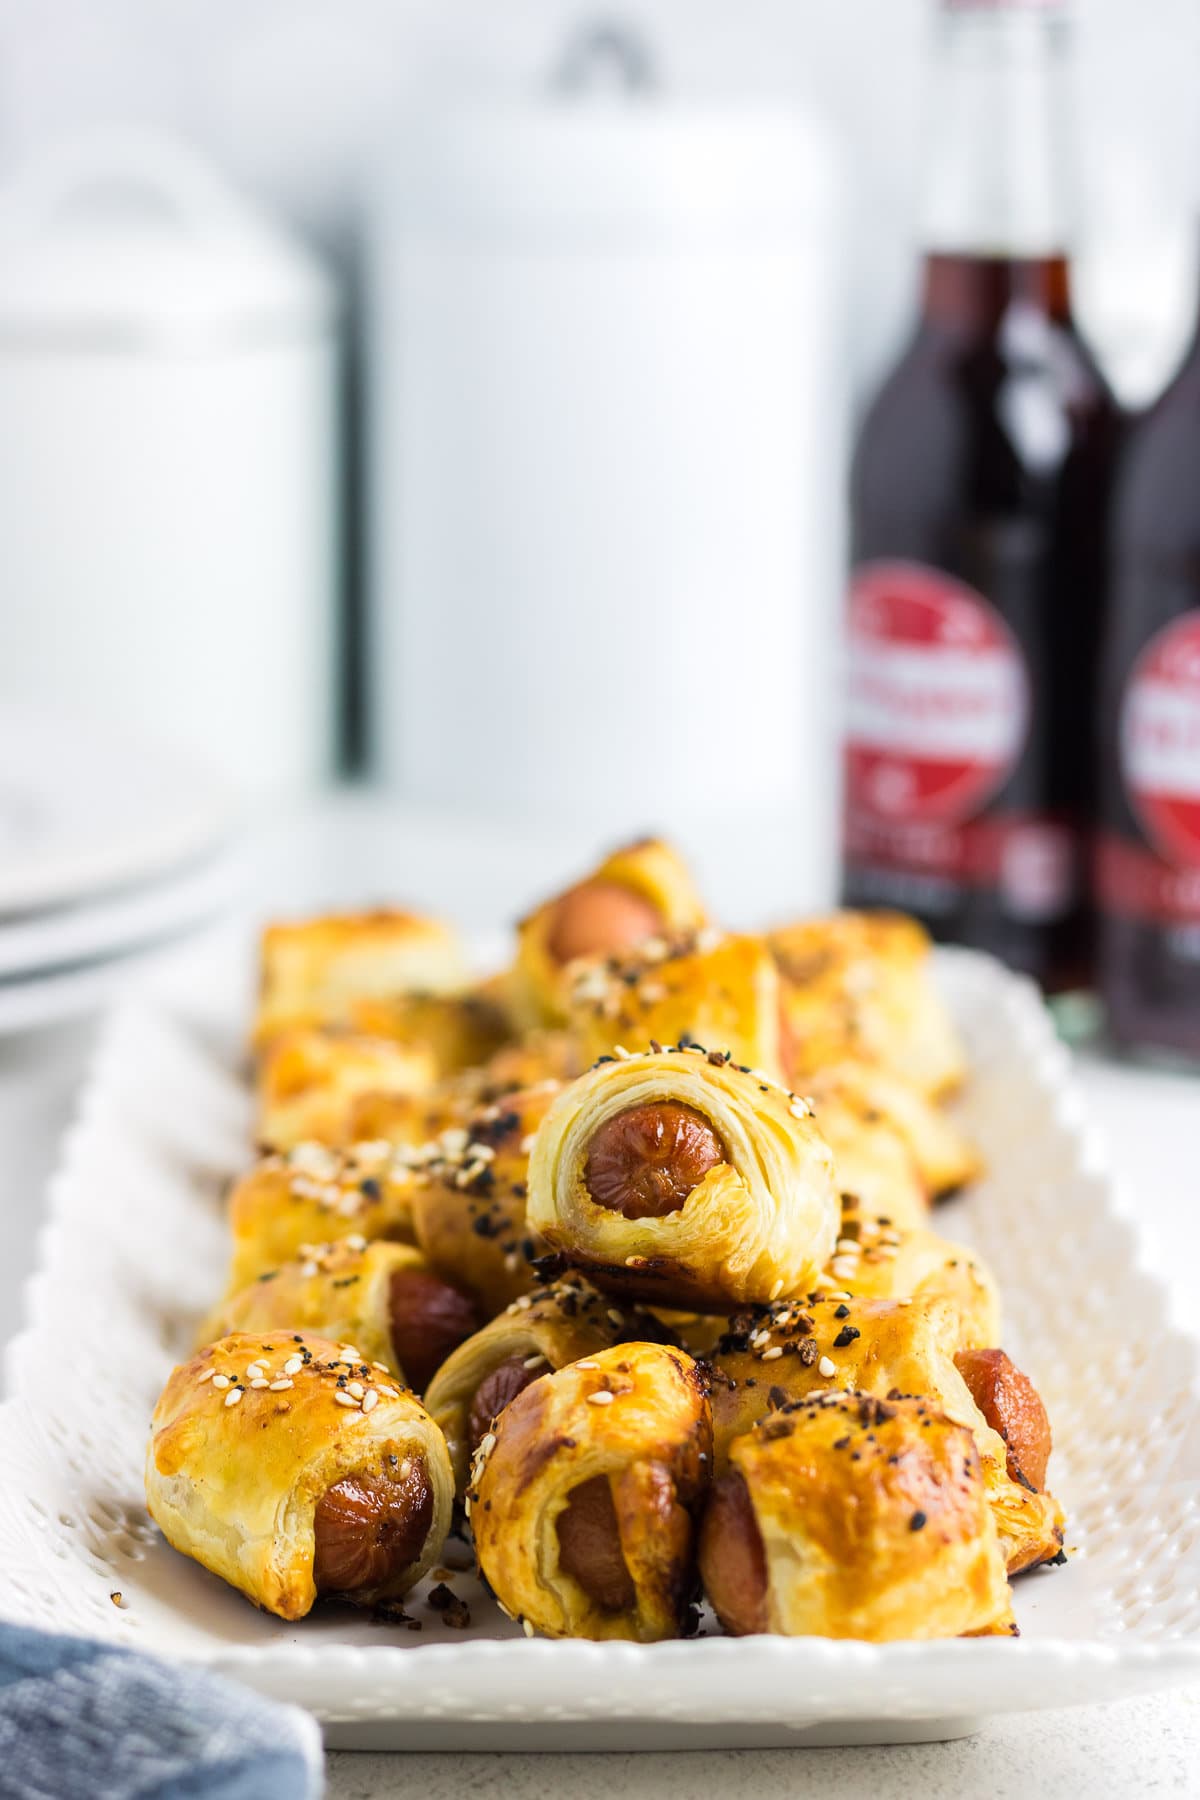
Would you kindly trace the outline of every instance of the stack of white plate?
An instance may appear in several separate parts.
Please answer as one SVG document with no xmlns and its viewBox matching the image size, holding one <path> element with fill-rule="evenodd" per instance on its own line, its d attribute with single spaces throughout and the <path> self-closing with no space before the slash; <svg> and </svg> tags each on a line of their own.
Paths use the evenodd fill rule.
<svg viewBox="0 0 1200 1800">
<path fill-rule="evenodd" d="M 79 1015 L 101 1005 L 179 942 L 213 920 L 231 904 L 239 882 L 232 844 L 233 809 L 227 789 L 172 753 L 123 740 L 76 721 L 18 707 L 0 707 L 0 1032 L 11 1032 Z"/>
</svg>

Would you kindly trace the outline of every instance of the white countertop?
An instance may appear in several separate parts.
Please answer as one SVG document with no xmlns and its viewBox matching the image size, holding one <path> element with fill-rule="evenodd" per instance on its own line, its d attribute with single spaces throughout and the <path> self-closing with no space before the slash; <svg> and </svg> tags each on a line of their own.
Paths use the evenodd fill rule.
<svg viewBox="0 0 1200 1800">
<path fill-rule="evenodd" d="M 850 1750 L 742 1751 L 654 1755 L 532 1756 L 384 1756 L 335 1752 L 328 1758 L 328 1791 L 333 1800 L 376 1800 L 376 1796 L 412 1794 L 426 1800 L 491 1791 L 499 1781 L 516 1800 L 544 1800 L 567 1791 L 577 1800 L 620 1793 L 670 1800 L 702 1794 L 709 1800 L 746 1792 L 765 1800 L 812 1790 L 828 1796 L 987 1795 L 990 1799 L 1156 1793 L 1200 1794 L 1200 1687 L 1107 1706 L 1015 1716 L 990 1723 L 976 1737 L 942 1745 Z M 1200 1335 L 1200 1288 L 1194 1272 L 1200 1259 L 1200 1080 L 1084 1058 L 1079 1072 L 1093 1122 L 1107 1143 L 1124 1204 L 1141 1223 L 1145 1260 L 1166 1281 L 1179 1322 Z M 95 1025 L 61 1026 L 0 1041 L 0 1341 L 17 1328 L 20 1286 L 33 1264 L 41 1199 L 95 1035 Z M 302 848 L 289 831 L 287 855 L 278 858 L 265 888 L 273 901 L 285 866 L 290 891 L 316 888 L 312 879 L 291 881 L 294 870 L 330 867 L 306 837 Z M 394 879 L 388 875 L 359 876 L 360 892 L 385 892 Z M 337 857 L 339 887 L 346 889 L 347 858 Z M 378 871 L 380 862 L 363 856 L 363 867 Z"/>
</svg>

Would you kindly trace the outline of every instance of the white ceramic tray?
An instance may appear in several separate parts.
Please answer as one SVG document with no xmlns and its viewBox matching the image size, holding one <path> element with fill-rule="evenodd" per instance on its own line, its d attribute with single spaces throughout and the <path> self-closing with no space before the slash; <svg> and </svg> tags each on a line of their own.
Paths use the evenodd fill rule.
<svg viewBox="0 0 1200 1800">
<path fill-rule="evenodd" d="M 419 1635 L 338 1609 L 295 1626 L 262 1615 L 159 1540 L 142 1507 L 141 1466 L 150 1410 L 162 1380 L 225 1272 L 221 1186 L 244 1163 L 247 1106 L 235 1049 L 245 1012 L 243 966 L 198 967 L 171 1006 L 129 1008 L 114 1015 L 54 1187 L 25 1329 L 8 1354 L 9 1401 L 0 1410 L 0 1609 L 9 1616 L 196 1661 L 312 1708 L 336 1746 L 431 1748 L 652 1748 L 915 1740 L 964 1734 L 986 1714 L 1098 1701 L 1200 1677 L 1200 1423 L 1195 1348 L 1169 1321 L 1164 1291 L 1139 1268 L 1136 1244 L 1087 1145 L 1068 1065 L 1032 989 L 980 956 L 939 954 L 939 976 L 968 1040 L 975 1072 L 962 1111 L 986 1153 L 989 1176 L 939 1220 L 985 1253 L 1001 1282 L 1008 1322 L 1006 1344 L 1043 1389 L 1055 1426 L 1054 1484 L 1068 1506 L 1070 1563 L 1017 1582 L 1021 1638 L 876 1646 L 814 1639 L 706 1639 L 642 1647 L 519 1638 L 465 1576 L 456 1579 L 475 1620 L 468 1633 L 448 1631 L 418 1593 L 408 1605 L 424 1626 Z"/>
</svg>

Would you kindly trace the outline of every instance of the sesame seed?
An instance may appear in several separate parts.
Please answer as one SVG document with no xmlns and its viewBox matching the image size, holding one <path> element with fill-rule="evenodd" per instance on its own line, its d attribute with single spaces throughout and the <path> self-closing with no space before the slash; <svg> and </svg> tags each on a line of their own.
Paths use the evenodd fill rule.
<svg viewBox="0 0 1200 1800">
<path fill-rule="evenodd" d="M 631 1052 L 623 1045 L 618 1044 L 614 1046 L 614 1053 L 619 1060 L 627 1060 L 631 1059 Z"/>
<path fill-rule="evenodd" d="M 301 1264 L 300 1273 L 303 1277 L 310 1278 L 314 1276 L 318 1273 L 318 1266 L 315 1261 L 309 1260 Z"/>
<path fill-rule="evenodd" d="M 528 1619 L 522 1619 L 522 1626 L 524 1634 L 529 1638 L 534 1637 L 534 1627 Z"/>
<path fill-rule="evenodd" d="M 386 1365 L 378 1361 L 373 1361 L 370 1366 L 377 1371 L 384 1374 L 390 1373 Z"/>
<path fill-rule="evenodd" d="M 265 1365 L 257 1361 L 248 1365 L 246 1371 L 247 1377 L 251 1379 L 262 1376 L 265 1372 Z"/>
<path fill-rule="evenodd" d="M 357 1362 L 361 1361 L 360 1353 L 355 1346 L 347 1344 L 343 1344 L 338 1346 L 343 1358 L 352 1362 Z"/>
<path fill-rule="evenodd" d="M 227 1408 L 240 1402 L 243 1390 L 239 1387 L 233 1387 L 226 1393 L 224 1403 Z"/>
<path fill-rule="evenodd" d="M 339 1389 L 334 1392 L 334 1398 L 335 1402 L 345 1407 L 358 1409 L 358 1400 L 352 1397 L 344 1391 Z"/>
<path fill-rule="evenodd" d="M 230 1387 L 230 1376 L 223 1374 L 215 1374 L 213 1377 L 213 1387 L 220 1389 L 224 1389 Z"/>
<path fill-rule="evenodd" d="M 789 1104 L 789 1113 L 798 1120 L 803 1120 L 809 1117 L 811 1110 L 805 1101 L 793 1098 Z"/>
<path fill-rule="evenodd" d="M 362 1383 L 357 1380 L 353 1380 L 347 1383 L 346 1391 L 356 1399 L 361 1400 L 364 1394 L 364 1388 Z"/>
<path fill-rule="evenodd" d="M 523 1360 L 523 1367 L 526 1369 L 533 1369 L 542 1364 L 546 1363 L 547 1359 L 541 1353 L 537 1353 Z"/>
<path fill-rule="evenodd" d="M 779 1297 L 782 1292 L 784 1284 L 782 1276 L 775 1283 L 770 1291 L 769 1300 L 773 1302 Z"/>
<path fill-rule="evenodd" d="M 836 1251 L 840 1254 L 856 1255 L 860 1253 L 860 1246 L 857 1240 L 846 1238 L 839 1238 L 836 1243 Z"/>
<path fill-rule="evenodd" d="M 523 1155 L 529 1155 L 532 1151 L 536 1134 L 530 1132 L 521 1141 L 520 1146 L 520 1150 Z"/>
<path fill-rule="evenodd" d="M 373 1388 L 368 1388 L 364 1394 L 361 1409 L 364 1413 L 370 1412 L 378 1404 L 379 1396 L 377 1391 Z"/>
<path fill-rule="evenodd" d="M 412 1464 L 410 1460 L 406 1458 L 401 1463 L 398 1470 L 398 1479 L 402 1481 L 408 1478 L 412 1469 Z"/>
<path fill-rule="evenodd" d="M 214 1379 L 217 1373 L 215 1366 L 210 1365 L 198 1378 L 198 1383 L 203 1384 L 210 1380 Z"/>
<path fill-rule="evenodd" d="M 832 1360 L 826 1355 L 821 1357 L 817 1365 L 819 1373 L 824 1377 L 828 1378 L 833 1376 L 836 1372 L 836 1366 Z"/>
<path fill-rule="evenodd" d="M 580 1359 L 575 1365 L 578 1369 L 589 1370 L 594 1370 L 599 1367 L 598 1363 L 591 1359 Z"/>
<path fill-rule="evenodd" d="M 495 1433 L 488 1431 L 480 1440 L 477 1454 L 481 1460 L 486 1460 L 495 1447 L 497 1440 Z"/>
<path fill-rule="evenodd" d="M 287 1359 L 283 1366 L 283 1375 L 293 1375 L 299 1372 L 303 1366 L 303 1357 L 300 1355 L 293 1355 Z"/>
<path fill-rule="evenodd" d="M 595 1405 L 607 1405 L 612 1403 L 614 1396 L 611 1391 L 602 1389 L 594 1392 L 587 1396 L 588 1403 Z"/>
<path fill-rule="evenodd" d="M 252 1389 L 260 1390 L 269 1388 L 270 1383 L 265 1375 L 259 1375 L 250 1380 L 249 1385 Z"/>
<path fill-rule="evenodd" d="M 782 1357 L 783 1353 L 783 1348 L 777 1345 L 763 1351 L 761 1360 L 766 1361 L 776 1360 Z"/>
<path fill-rule="evenodd" d="M 278 1392 L 287 1390 L 292 1388 L 294 1384 L 292 1380 L 287 1378 L 281 1378 L 269 1383 L 269 1391 Z"/>
</svg>

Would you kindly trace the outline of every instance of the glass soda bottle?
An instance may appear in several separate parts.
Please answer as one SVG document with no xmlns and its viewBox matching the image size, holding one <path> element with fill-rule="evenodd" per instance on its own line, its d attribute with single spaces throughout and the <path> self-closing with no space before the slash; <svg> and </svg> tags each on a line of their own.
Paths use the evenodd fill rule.
<svg viewBox="0 0 1200 1800">
<path fill-rule="evenodd" d="M 1200 326 L 1178 375 L 1133 432 L 1120 469 L 1114 500 L 1112 601 L 1101 692 L 1102 788 L 1094 883 L 1100 912 L 1100 983 L 1110 1034 L 1119 1046 L 1200 1057 Z"/>
<path fill-rule="evenodd" d="M 1055 992 L 1077 988 L 1092 976 L 1093 940 L 1086 857 L 1095 804 L 1094 697 L 1106 571 L 1105 522 L 1117 433 L 1117 410 L 1071 314 L 1065 87 L 1066 17 L 1055 0 L 943 0 L 922 235 L 925 253 L 920 313 L 913 338 L 868 411 L 857 445 L 851 483 L 852 571 L 848 607 L 843 896 L 847 904 L 896 906 L 919 915 L 936 937 L 990 950 Z"/>
</svg>

